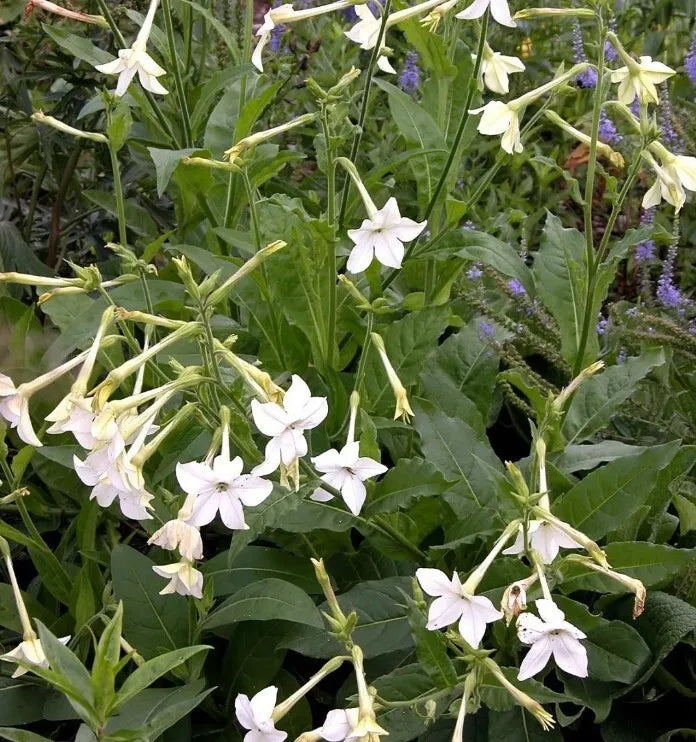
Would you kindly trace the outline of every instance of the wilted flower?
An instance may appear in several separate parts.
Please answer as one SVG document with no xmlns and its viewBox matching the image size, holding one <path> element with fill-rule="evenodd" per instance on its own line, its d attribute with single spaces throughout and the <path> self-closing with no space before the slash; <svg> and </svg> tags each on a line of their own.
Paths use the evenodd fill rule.
<svg viewBox="0 0 696 742">
<path fill-rule="evenodd" d="M 548 522 L 539 520 L 529 521 L 528 528 L 528 535 L 530 548 L 538 552 L 545 564 L 551 563 L 559 553 L 560 548 L 566 548 L 573 549 L 583 547 L 560 529 Z M 520 525 L 516 541 L 509 547 L 503 551 L 504 554 L 511 555 L 523 554 L 525 548 L 523 527 Z"/>
<path fill-rule="evenodd" d="M 317 427 L 326 417 L 329 412 L 326 397 L 312 397 L 308 385 L 298 376 L 293 374 L 291 386 L 285 394 L 282 405 L 271 402 L 263 403 L 253 399 L 251 405 L 253 418 L 258 429 L 264 434 L 272 437 L 265 447 L 265 460 L 252 471 L 253 475 L 264 475 L 275 471 L 281 463 L 288 467 L 308 452 L 304 431 Z"/>
<path fill-rule="evenodd" d="M 421 568 L 416 571 L 416 576 L 424 592 L 437 598 L 429 607 L 427 628 L 432 631 L 459 621 L 458 627 L 460 635 L 474 648 L 478 647 L 485 632 L 486 624 L 503 618 L 503 613 L 497 610 L 489 599 L 483 596 L 477 596 L 464 590 L 456 571 L 450 581 L 442 570 Z"/>
<path fill-rule="evenodd" d="M 159 0 L 151 0 L 149 7 L 142 26 L 137 35 L 132 47 L 119 50 L 117 59 L 107 63 L 95 65 L 96 69 L 105 74 L 115 74 L 119 76 L 115 93 L 117 97 L 123 96 L 137 72 L 142 87 L 153 93 L 164 95 L 168 94 L 168 90 L 156 79 L 167 72 L 153 60 L 146 50 Z"/>
<path fill-rule="evenodd" d="M 512 56 L 507 56 L 493 50 L 489 45 L 485 42 L 480 68 L 479 88 L 483 90 L 483 82 L 490 91 L 506 95 L 509 91 L 509 84 L 508 75 L 517 72 L 525 71 L 525 66 L 519 58 Z M 472 55 L 472 59 L 476 60 L 476 55 Z"/>
<path fill-rule="evenodd" d="M 238 694 L 235 700 L 235 710 L 237 718 L 242 727 L 248 730 L 244 738 L 244 742 L 283 742 L 287 736 L 286 732 L 276 730 L 272 716 L 276 702 L 278 690 L 277 686 L 269 686 L 256 694 L 250 699 L 246 694 Z"/>
<path fill-rule="evenodd" d="M 368 457 L 359 457 L 359 442 L 355 441 L 347 443 L 340 452 L 333 448 L 311 459 L 317 470 L 323 473 L 322 481 L 340 491 L 344 501 L 354 515 L 359 514 L 366 498 L 366 489 L 363 481 L 387 472 L 387 467 Z M 332 494 L 321 488 L 317 488 L 310 498 L 319 501 L 327 501 L 333 498 Z"/>
<path fill-rule="evenodd" d="M 587 638 L 584 633 L 565 620 L 565 614 L 549 599 L 540 599 L 535 602 L 540 618 L 529 612 L 522 613 L 517 620 L 518 637 L 523 643 L 533 645 L 522 661 L 518 675 L 518 680 L 525 680 L 543 670 L 552 654 L 559 668 L 577 677 L 587 677 L 587 651 L 579 640 Z"/>
<path fill-rule="evenodd" d="M 469 6 L 455 16 L 460 19 L 471 19 L 480 18 L 485 12 L 489 8 L 492 17 L 500 24 L 510 27 L 516 27 L 516 23 L 512 19 L 507 0 L 476 0 Z"/>
<path fill-rule="evenodd" d="M 390 197 L 382 209 L 375 209 L 362 223 L 360 228 L 348 230 L 348 235 L 355 245 L 348 259 L 347 268 L 350 273 L 363 272 L 370 264 L 375 256 L 382 265 L 400 269 L 404 254 L 404 242 L 412 241 L 425 229 L 427 222 L 416 222 L 409 218 L 401 216 L 395 197 Z"/>
<path fill-rule="evenodd" d="M 180 510 L 176 518 L 168 521 L 149 538 L 148 544 L 153 544 L 168 550 L 178 550 L 183 559 L 192 562 L 203 557 L 203 545 L 199 529 L 186 522 L 190 516 L 195 496 L 189 495 L 184 506 Z"/>
</svg>

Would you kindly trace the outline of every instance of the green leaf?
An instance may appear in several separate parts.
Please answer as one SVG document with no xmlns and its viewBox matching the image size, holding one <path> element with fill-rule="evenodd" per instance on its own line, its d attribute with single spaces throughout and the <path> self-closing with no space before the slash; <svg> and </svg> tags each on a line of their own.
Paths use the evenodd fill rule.
<svg viewBox="0 0 696 742">
<path fill-rule="evenodd" d="M 680 524 L 680 534 L 684 535 L 696 529 L 696 504 L 689 499 L 677 493 L 673 498 L 673 503 L 678 515 Z"/>
<path fill-rule="evenodd" d="M 201 569 L 207 580 L 213 580 L 214 596 L 226 595 L 235 592 L 241 588 L 267 578 L 276 578 L 289 582 L 310 594 L 322 592 L 316 580 L 314 571 L 308 559 L 298 557 L 280 549 L 261 546 L 247 546 L 239 555 L 231 566 L 227 566 L 227 554 L 223 552 L 202 564 Z"/>
<path fill-rule="evenodd" d="M 115 109 L 107 126 L 107 135 L 109 139 L 111 147 L 117 152 L 122 148 L 126 141 L 132 125 L 132 119 L 129 106 L 122 101 Z"/>
<path fill-rule="evenodd" d="M 624 363 L 610 367 L 584 381 L 572 397 L 571 404 L 563 422 L 562 431 L 569 445 L 588 439 L 606 426 L 612 416 L 619 408 L 621 404 L 633 394 L 639 381 L 643 379 L 651 370 L 664 364 L 665 358 L 663 349 L 653 349 L 642 355 L 628 358 Z"/>
<path fill-rule="evenodd" d="M 253 71 L 253 66 L 249 63 L 220 70 L 210 74 L 199 95 L 198 100 L 191 114 L 191 125 L 193 133 L 197 140 L 201 129 L 207 118 L 218 93 L 243 75 Z M 225 31 L 229 33 L 224 25 Z"/>
<path fill-rule="evenodd" d="M 51 38 L 72 57 L 82 60 L 93 66 L 113 61 L 116 58 L 111 54 L 97 47 L 83 36 L 78 36 L 71 33 L 58 26 L 47 23 L 43 23 L 42 27 L 45 32 Z"/>
<path fill-rule="evenodd" d="M 323 624 L 322 618 L 311 598 L 300 588 L 286 581 L 274 578 L 268 578 L 253 583 L 239 590 L 208 615 L 202 625 L 207 630 L 241 621 L 250 620 L 263 621 L 279 619 L 321 628 Z"/>
<path fill-rule="evenodd" d="M 50 739 L 26 730 L 3 727 L 0 730 L 0 738 L 14 742 L 51 742 Z"/>
<path fill-rule="evenodd" d="M 563 735 L 557 727 L 546 732 L 531 715 L 526 713 L 520 706 L 506 711 L 496 713 L 489 715 L 488 734 L 488 742 L 499 742 L 503 740 L 507 742 L 563 742 Z"/>
<path fill-rule="evenodd" d="M 116 695 L 113 703 L 112 710 L 117 710 L 133 699 L 140 693 L 154 683 L 158 679 L 200 652 L 212 649 L 207 645 L 195 645 L 190 647 L 179 649 L 163 654 L 148 661 L 129 675 L 124 682 Z"/>
<path fill-rule="evenodd" d="M 149 740 L 153 742 L 165 731 L 171 727 L 197 707 L 208 695 L 213 692 L 214 688 L 210 688 L 191 698 L 186 698 L 178 702 L 169 704 L 156 714 L 152 716 L 144 728 L 144 730 Z"/>
<path fill-rule="evenodd" d="M 668 583 L 688 564 L 695 559 L 696 549 L 680 549 L 665 545 L 633 541 L 635 542 L 615 542 L 604 547 L 609 561 L 613 569 L 641 581 L 649 589 L 663 586 Z M 563 579 L 560 587 L 566 594 L 579 590 L 591 590 L 604 593 L 620 593 L 628 591 L 616 581 L 569 561 L 562 565 Z"/>
<path fill-rule="evenodd" d="M 180 164 L 182 159 L 189 156 L 198 150 L 191 148 L 176 150 L 160 149 L 153 147 L 147 147 L 148 151 L 154 163 L 157 177 L 157 194 L 161 197 L 166 189 L 169 182 L 174 172 Z"/>
<path fill-rule="evenodd" d="M 415 647 L 416 655 L 422 667 L 437 687 L 442 688 L 455 687 L 458 683 L 456 671 L 447 653 L 447 645 L 443 633 L 426 629 L 426 618 L 411 599 L 407 599 L 408 611 L 408 618 Z"/>
<path fill-rule="evenodd" d="M 579 445 L 570 445 L 557 455 L 552 455 L 550 459 L 557 468 L 567 474 L 571 474 L 579 471 L 595 469 L 600 464 L 640 453 L 644 448 L 640 446 L 630 445 L 618 441 L 606 440 L 595 444 Z"/>
<path fill-rule="evenodd" d="M 555 501 L 552 508 L 556 515 L 594 539 L 600 538 L 619 525 L 648 502 L 656 482 L 659 471 L 667 466 L 677 453 L 680 442 L 676 441 L 658 446 L 651 447 L 636 455 L 616 460 L 592 472 L 570 490 Z"/>
<path fill-rule="evenodd" d="M 390 512 L 409 507 L 413 502 L 422 497 L 431 497 L 440 495 L 449 489 L 450 485 L 436 468 L 423 459 L 401 459 L 386 474 L 382 480 L 377 483 L 373 494 L 369 497 L 365 512 L 368 516 L 372 514 Z"/>
<path fill-rule="evenodd" d="M 98 642 L 92 667 L 91 677 L 96 709 L 99 715 L 105 717 L 107 716 L 114 700 L 115 694 L 115 678 L 120 656 L 123 609 L 123 604 L 119 603 L 116 612 L 105 628 Z"/>
<path fill-rule="evenodd" d="M 15 680 L 4 676 L 0 681 L 0 723 L 11 725 L 23 725 L 32 723 L 43 719 L 43 704 L 50 690 L 41 688 L 37 685 L 26 682 L 25 678 Z"/>
<path fill-rule="evenodd" d="M 191 0 L 181 0 L 190 6 L 211 24 L 227 48 L 234 61 L 239 62 L 239 48 L 237 39 L 233 33 L 207 8 Z M 241 68 L 245 71 L 251 67 L 245 66 Z"/>
<path fill-rule="evenodd" d="M 538 294 L 558 323 L 561 333 L 561 351 L 564 359 L 572 365 L 578 353 L 581 340 L 585 297 L 588 279 L 585 250 L 585 238 L 576 229 L 564 229 L 559 218 L 549 213 L 542 237 L 541 246 L 535 257 L 533 269 Z M 592 304 L 592 325 L 582 362 L 582 368 L 597 358 L 598 350 L 597 336 L 594 330 L 594 322 L 598 309 Z"/>
<path fill-rule="evenodd" d="M 125 199 L 125 212 L 128 225 L 133 231 L 142 236 L 155 236 L 158 232 L 156 224 L 153 219 L 148 210 L 141 206 L 131 199 Z M 110 192 L 89 189 L 81 191 L 81 195 L 88 199 L 113 216 L 118 216 L 117 205 L 115 196 Z"/>
<path fill-rule="evenodd" d="M 40 621 L 36 621 L 41 644 L 52 671 L 62 676 L 87 702 L 91 707 L 94 703 L 94 695 L 90 676 L 88 671 L 73 652 L 66 646 Z"/>
<path fill-rule="evenodd" d="M 189 643 L 189 613 L 186 598 L 178 595 L 159 595 L 166 582 L 152 571 L 153 562 L 133 548 L 120 544 L 113 549 L 111 560 L 112 577 L 115 596 L 124 603 L 124 636 L 147 659 L 166 651 L 182 647 Z"/>
<path fill-rule="evenodd" d="M 410 590 L 412 577 L 393 577 L 375 581 L 365 581 L 348 591 L 337 596 L 339 604 L 346 615 L 355 609 L 358 615 L 358 623 L 354 635 L 355 642 L 361 646 L 367 659 L 398 650 L 412 648 L 412 639 L 408 622 L 403 607 L 403 593 Z M 287 639 L 282 642 L 282 646 L 313 657 L 330 657 L 341 653 L 341 645 L 324 630 L 317 630 L 310 627 L 298 627 L 290 632 Z M 318 607 L 323 611 L 329 610 L 325 603 Z"/>
</svg>

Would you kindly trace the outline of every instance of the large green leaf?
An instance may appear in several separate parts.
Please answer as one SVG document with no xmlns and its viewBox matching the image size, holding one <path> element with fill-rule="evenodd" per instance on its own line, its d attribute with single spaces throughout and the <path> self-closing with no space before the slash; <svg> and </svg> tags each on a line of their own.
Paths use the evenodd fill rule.
<svg viewBox="0 0 696 742">
<path fill-rule="evenodd" d="M 214 628 L 248 620 L 262 621 L 275 620 L 284 620 L 319 628 L 323 627 L 323 620 L 314 603 L 304 590 L 289 582 L 275 578 L 268 578 L 257 581 L 238 590 L 212 612 L 208 616 L 203 623 L 203 627 L 209 630 Z"/>
<path fill-rule="evenodd" d="M 431 497 L 443 494 L 451 486 L 445 479 L 441 472 L 424 459 L 401 459 L 387 473 L 375 488 L 373 495 L 369 498 L 365 514 L 369 515 L 386 512 L 391 512 L 408 507 L 415 501 L 422 497 Z"/>
<path fill-rule="evenodd" d="M 555 514 L 594 539 L 600 538 L 618 526 L 649 501 L 656 483 L 659 471 L 667 466 L 677 453 L 679 442 L 674 442 L 648 448 L 641 453 L 613 461 L 592 472 L 574 487 L 555 501 L 553 508 Z"/>
</svg>

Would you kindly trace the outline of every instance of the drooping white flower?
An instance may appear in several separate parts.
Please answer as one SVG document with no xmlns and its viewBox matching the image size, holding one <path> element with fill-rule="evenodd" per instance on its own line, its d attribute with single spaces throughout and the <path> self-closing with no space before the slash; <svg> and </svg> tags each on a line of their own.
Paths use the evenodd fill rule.
<svg viewBox="0 0 696 742">
<path fill-rule="evenodd" d="M 253 399 L 251 405 L 253 418 L 257 427 L 263 434 L 271 437 L 265 448 L 265 460 L 251 472 L 255 475 L 264 475 L 275 471 L 281 463 L 288 467 L 308 452 L 308 446 L 303 431 L 317 427 L 326 417 L 329 412 L 326 397 L 312 397 L 308 385 L 298 376 L 293 374 L 291 386 L 285 394 L 282 405 L 271 402 L 263 403 Z"/>
<path fill-rule="evenodd" d="M 483 596 L 477 596 L 465 590 L 460 581 L 458 574 L 454 572 L 451 580 L 440 570 L 428 568 L 421 568 L 416 571 L 416 576 L 424 593 L 437 598 L 429 607 L 427 628 L 432 631 L 459 621 L 458 629 L 462 637 L 474 648 L 478 647 L 485 632 L 486 624 L 501 619 L 504 614 L 495 608 L 490 600 Z"/>
<path fill-rule="evenodd" d="M 353 7 L 359 20 L 350 30 L 345 32 L 346 37 L 355 43 L 359 44 L 361 49 L 366 50 L 373 49 L 377 42 L 381 25 L 381 19 L 373 14 L 367 4 L 358 4 Z M 386 56 L 380 54 L 377 65 L 381 70 L 392 74 L 396 72 L 389 60 Z M 385 41 L 383 38 L 380 53 L 385 47 Z"/>
<path fill-rule="evenodd" d="M 191 562 L 184 558 L 180 562 L 159 566 L 153 566 L 153 571 L 160 576 L 169 579 L 169 583 L 160 591 L 160 595 L 176 593 L 185 596 L 190 595 L 198 599 L 202 599 L 203 578 L 203 574 L 195 568 Z"/>
<path fill-rule="evenodd" d="M 248 529 L 244 516 L 243 506 L 255 506 L 264 501 L 272 491 L 273 483 L 251 474 L 242 475 L 243 461 L 239 456 L 231 460 L 224 452 L 213 460 L 212 466 L 204 462 L 177 463 L 176 474 L 179 484 L 187 494 L 196 496 L 188 522 L 194 526 L 199 527 L 210 523 L 219 512 L 223 522 L 229 529 L 240 530 Z"/>
<path fill-rule="evenodd" d="M 358 724 L 359 714 L 359 708 L 350 708 L 348 709 L 337 709 L 329 711 L 323 724 L 319 731 L 322 738 L 328 742 L 337 742 L 357 740 L 361 737 L 353 733 Z"/>
<path fill-rule="evenodd" d="M 412 241 L 426 228 L 427 221 L 417 222 L 409 218 L 401 216 L 395 197 L 390 197 L 382 209 L 376 210 L 363 221 L 359 229 L 348 230 L 348 235 L 355 245 L 350 254 L 346 267 L 350 273 L 358 273 L 367 269 L 375 256 L 382 265 L 400 269 L 404 254 L 404 242 Z"/>
<path fill-rule="evenodd" d="M 517 620 L 517 630 L 520 641 L 532 645 L 521 664 L 518 679 L 523 681 L 543 670 L 552 654 L 558 667 L 568 673 L 580 677 L 587 677 L 587 651 L 579 640 L 587 638 L 585 634 L 567 621 L 563 612 L 550 599 L 540 599 L 535 602 L 540 618 L 529 612 L 522 613 Z"/>
<path fill-rule="evenodd" d="M 276 729 L 272 716 L 276 702 L 278 690 L 277 686 L 270 686 L 255 694 L 250 700 L 246 694 L 238 694 L 235 700 L 235 710 L 237 718 L 242 727 L 250 731 L 245 734 L 244 742 L 282 742 L 287 738 L 287 733 Z"/>
<path fill-rule="evenodd" d="M 0 656 L 0 660 L 11 662 L 22 662 L 39 667 L 48 668 L 49 664 L 42 647 L 40 640 L 35 637 L 23 641 L 14 649 Z M 19 666 L 13 673 L 12 678 L 16 678 L 23 675 L 28 672 L 27 668 Z M 70 639 L 70 635 L 59 639 L 62 644 L 66 645 Z"/>
<path fill-rule="evenodd" d="M 350 510 L 355 515 L 359 514 L 366 498 L 366 488 L 363 482 L 372 477 L 379 476 L 387 471 L 387 467 L 368 457 L 359 457 L 359 442 L 355 441 L 346 444 L 341 450 L 331 449 L 313 458 L 312 461 L 317 470 L 323 473 L 322 480 L 334 488 L 340 491 L 343 499 Z M 326 501 L 331 500 L 333 496 L 323 488 L 317 488 L 310 498 L 319 501 Z"/>
<path fill-rule="evenodd" d="M 630 105 L 637 96 L 639 101 L 646 104 L 650 103 L 659 104 L 659 99 L 656 85 L 674 75 L 675 71 L 663 63 L 655 61 L 649 56 L 641 56 L 639 62 L 626 58 L 627 65 L 611 73 L 611 82 L 619 84 L 617 94 L 618 100 L 626 105 Z"/>
<path fill-rule="evenodd" d="M 95 65 L 96 69 L 104 74 L 119 75 L 115 93 L 117 97 L 123 96 L 127 90 L 133 78 L 137 72 L 141 86 L 152 93 L 164 95 L 168 94 L 168 90 L 161 85 L 157 78 L 167 73 L 146 51 L 147 44 L 151 31 L 159 0 L 151 0 L 147 14 L 132 46 L 128 48 L 119 50 L 117 58 L 107 63 Z"/>
<path fill-rule="evenodd" d="M 529 521 L 528 528 L 529 546 L 539 554 L 544 564 L 549 564 L 556 558 L 561 548 L 573 549 L 582 548 L 580 544 L 563 531 L 551 523 L 540 520 Z M 507 555 L 516 555 L 524 552 L 524 534 L 523 527 L 521 526 L 514 543 L 502 552 Z"/>
<path fill-rule="evenodd" d="M 516 22 L 512 19 L 507 0 L 475 0 L 472 4 L 460 13 L 456 14 L 455 18 L 471 20 L 482 17 L 489 7 L 491 15 L 499 24 L 511 27 L 516 27 Z"/>
<path fill-rule="evenodd" d="M 660 166 L 650 154 L 643 155 L 657 174 L 657 179 L 651 188 L 646 192 L 642 204 L 645 209 L 658 205 L 663 199 L 675 207 L 676 212 L 680 211 L 686 200 L 685 190 L 696 191 L 696 157 L 680 155 L 675 155 L 658 142 L 653 142 L 650 147 L 659 157 L 661 161 Z"/>
<path fill-rule="evenodd" d="M 485 135 L 501 135 L 501 148 L 510 154 L 523 152 L 520 135 L 520 116 L 518 108 L 502 101 L 491 101 L 482 107 L 470 111 L 474 114 L 482 113 L 478 126 L 478 131 Z"/>
<path fill-rule="evenodd" d="M 525 66 L 519 58 L 512 56 L 507 56 L 495 51 L 486 43 L 482 57 L 480 69 L 480 88 L 483 89 L 483 82 L 489 90 L 501 94 L 507 94 L 509 91 L 509 75 L 517 72 L 521 72 L 525 70 Z M 474 62 L 477 55 L 472 55 Z"/>
<path fill-rule="evenodd" d="M 168 550 L 178 550 L 183 559 L 192 562 L 203 557 L 203 545 L 199 529 L 179 517 L 168 521 L 150 537 L 147 544 L 153 544 Z"/>
</svg>

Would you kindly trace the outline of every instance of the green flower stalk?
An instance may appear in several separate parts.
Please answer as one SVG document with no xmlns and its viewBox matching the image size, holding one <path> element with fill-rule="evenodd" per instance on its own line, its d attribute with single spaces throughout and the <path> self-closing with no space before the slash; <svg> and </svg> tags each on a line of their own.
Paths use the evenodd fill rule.
<svg viewBox="0 0 696 742">
<path fill-rule="evenodd" d="M 68 125 L 57 119 L 51 116 L 47 116 L 40 110 L 33 113 L 31 118 L 38 123 L 42 123 L 62 132 L 74 137 L 88 140 L 104 144 L 108 144 L 109 140 L 104 134 L 80 130 Z"/>
<path fill-rule="evenodd" d="M 396 372 L 388 357 L 383 340 L 379 334 L 374 332 L 370 334 L 372 342 L 378 352 L 394 394 L 396 404 L 395 405 L 394 419 L 403 418 L 404 422 L 409 422 L 410 418 L 415 416 L 409 402 L 407 392 Z"/>
<path fill-rule="evenodd" d="M 276 136 L 285 132 L 304 125 L 309 124 L 316 120 L 318 114 L 314 113 L 308 113 L 300 116 L 290 121 L 263 131 L 255 133 L 244 138 L 224 152 L 224 156 L 229 163 L 234 163 L 243 153 Z"/>
<path fill-rule="evenodd" d="M 544 114 L 546 118 L 567 133 L 579 141 L 590 147 L 591 142 L 591 137 L 577 129 L 563 119 L 553 111 L 547 110 Z M 622 168 L 626 165 L 623 156 L 619 153 L 613 150 L 609 145 L 598 140 L 596 144 L 598 152 L 605 156 L 615 167 Z"/>
</svg>

